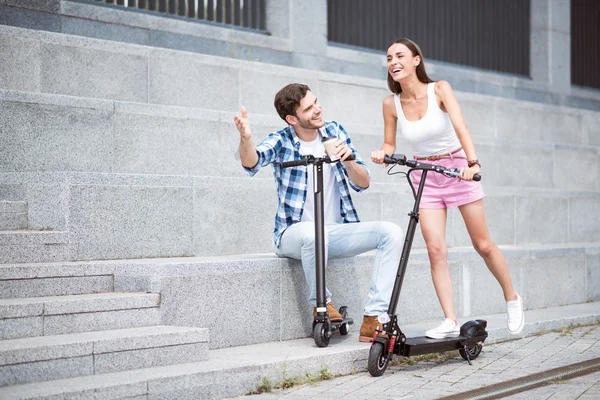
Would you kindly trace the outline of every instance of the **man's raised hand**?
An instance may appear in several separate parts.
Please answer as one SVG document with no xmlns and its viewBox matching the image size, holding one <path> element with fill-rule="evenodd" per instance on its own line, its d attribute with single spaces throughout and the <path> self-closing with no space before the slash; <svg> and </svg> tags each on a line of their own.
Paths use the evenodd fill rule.
<svg viewBox="0 0 600 400">
<path fill-rule="evenodd" d="M 241 117 L 237 115 L 234 117 L 234 121 L 242 139 L 247 139 L 245 140 L 251 139 L 252 133 L 251 135 L 250 125 L 249 121 L 247 117 L 247 109 L 242 105 L 240 109 L 241 113 Z"/>
</svg>

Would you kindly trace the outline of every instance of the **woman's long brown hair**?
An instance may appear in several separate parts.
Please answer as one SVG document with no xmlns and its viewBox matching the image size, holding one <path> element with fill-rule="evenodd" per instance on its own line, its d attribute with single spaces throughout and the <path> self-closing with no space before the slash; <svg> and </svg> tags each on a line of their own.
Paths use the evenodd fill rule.
<svg viewBox="0 0 600 400">
<path fill-rule="evenodd" d="M 421 50 L 417 44 L 411 40 L 406 38 L 400 38 L 391 43 L 388 47 L 388 49 L 394 44 L 402 44 L 406 46 L 411 52 L 414 57 L 419 56 L 421 60 L 419 64 L 416 68 L 417 79 L 418 78 L 420 82 L 427 83 L 435 82 L 431 79 L 430 79 L 426 72 L 423 55 Z M 394 81 L 388 70 L 387 81 L 389 90 L 396 94 L 400 94 L 402 92 L 402 88 L 399 82 Z"/>
</svg>

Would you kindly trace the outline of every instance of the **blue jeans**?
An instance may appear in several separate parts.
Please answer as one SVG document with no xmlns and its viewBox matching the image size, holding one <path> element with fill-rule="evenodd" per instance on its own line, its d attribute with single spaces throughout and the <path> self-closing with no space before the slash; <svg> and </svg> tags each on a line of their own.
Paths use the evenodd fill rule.
<svg viewBox="0 0 600 400">
<path fill-rule="evenodd" d="M 369 251 L 377 249 L 372 272 L 371 284 L 366 305 L 364 311 L 364 315 L 373 316 L 387 311 L 401 255 L 403 242 L 402 230 L 396 225 L 390 222 L 375 221 L 369 222 L 325 225 L 325 245 L 326 249 L 325 262 L 329 259 L 351 257 Z M 309 303 L 316 306 L 315 242 L 314 221 L 297 223 L 287 228 L 283 234 L 279 248 L 274 249 L 276 254 L 280 257 L 286 257 L 301 260 L 309 290 Z M 326 288 L 327 303 L 331 301 L 331 292 Z"/>
</svg>

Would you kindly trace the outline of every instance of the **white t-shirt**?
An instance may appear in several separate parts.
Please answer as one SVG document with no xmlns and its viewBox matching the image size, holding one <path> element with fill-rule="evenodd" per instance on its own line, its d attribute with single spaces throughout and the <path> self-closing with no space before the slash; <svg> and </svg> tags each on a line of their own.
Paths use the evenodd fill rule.
<svg viewBox="0 0 600 400">
<path fill-rule="evenodd" d="M 342 223 L 342 218 L 340 212 L 340 191 L 338 186 L 333 168 L 335 168 L 335 163 L 323 163 L 323 193 L 324 215 L 324 224 L 331 224 Z M 313 184 L 314 176 L 316 169 L 317 168 L 308 168 L 307 194 L 302 217 L 302 222 L 314 220 L 314 193 Z M 308 142 L 299 139 L 301 144 L 300 149 L 301 154 L 306 155 L 311 154 L 316 157 L 321 157 L 325 155 L 325 150 L 320 133 L 315 140 Z"/>
</svg>

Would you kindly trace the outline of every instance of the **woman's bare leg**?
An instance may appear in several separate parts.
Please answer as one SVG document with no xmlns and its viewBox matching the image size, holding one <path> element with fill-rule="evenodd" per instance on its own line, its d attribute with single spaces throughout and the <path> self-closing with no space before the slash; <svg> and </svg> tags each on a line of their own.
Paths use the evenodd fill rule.
<svg viewBox="0 0 600 400">
<path fill-rule="evenodd" d="M 456 322 L 457 318 L 455 312 L 452 285 L 452 280 L 447 259 L 448 253 L 445 235 L 446 229 L 447 209 L 419 209 L 421 229 L 427 247 L 430 263 L 433 283 L 445 317 L 451 319 Z"/>
<path fill-rule="evenodd" d="M 510 301 L 517 299 L 517 294 L 514 289 L 512 282 L 510 273 L 505 259 L 502 253 L 496 244 L 491 239 L 487 226 L 484 213 L 483 200 L 479 200 L 459 207 L 474 248 L 483 259 L 490 271 L 498 281 L 503 291 L 505 300 Z"/>
</svg>

